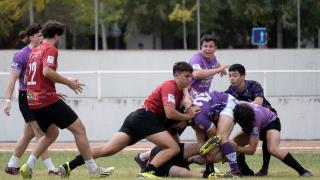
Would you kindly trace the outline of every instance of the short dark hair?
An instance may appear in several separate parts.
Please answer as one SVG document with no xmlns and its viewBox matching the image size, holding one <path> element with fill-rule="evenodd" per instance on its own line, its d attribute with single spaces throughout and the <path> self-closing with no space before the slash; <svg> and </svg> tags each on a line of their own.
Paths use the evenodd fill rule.
<svg viewBox="0 0 320 180">
<path fill-rule="evenodd" d="M 255 118 L 255 114 L 251 106 L 246 103 L 241 103 L 237 105 L 236 106 L 233 111 L 234 113 L 234 121 L 240 125 L 242 129 L 248 133 L 252 132 Z"/>
<path fill-rule="evenodd" d="M 34 24 L 33 24 L 29 26 L 28 27 L 26 30 L 26 34 L 29 38 L 29 36 L 33 36 L 35 34 L 39 33 L 39 32 L 42 28 L 42 26 L 40 24 L 36 23 Z"/>
<path fill-rule="evenodd" d="M 191 65 L 186 62 L 182 61 L 178 62 L 176 62 L 173 67 L 173 75 L 177 72 L 188 72 L 192 73 L 193 71 L 193 67 L 192 69 Z"/>
<path fill-rule="evenodd" d="M 42 32 L 44 38 L 52 38 L 56 35 L 61 36 L 64 32 L 65 28 L 65 24 L 62 23 L 54 20 L 49 20 L 49 21 L 45 23 L 43 27 Z"/>
<path fill-rule="evenodd" d="M 243 65 L 239 64 L 233 64 L 229 67 L 228 71 L 230 71 L 228 72 L 235 71 L 239 72 L 240 75 L 245 75 L 246 73 L 245 67 Z"/>
<path fill-rule="evenodd" d="M 201 47 L 203 44 L 203 42 L 213 41 L 215 44 L 216 39 L 214 35 L 208 34 L 206 34 L 202 36 L 200 41 Z"/>
</svg>

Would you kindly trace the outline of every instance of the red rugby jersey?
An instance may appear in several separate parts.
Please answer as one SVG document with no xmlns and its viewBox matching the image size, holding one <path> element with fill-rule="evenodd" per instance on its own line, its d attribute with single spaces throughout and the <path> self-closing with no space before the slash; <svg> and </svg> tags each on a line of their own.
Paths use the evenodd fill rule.
<svg viewBox="0 0 320 180">
<path fill-rule="evenodd" d="M 177 85 L 175 81 L 176 80 L 168 80 L 163 83 L 156 88 L 147 98 L 144 102 L 143 107 L 144 108 L 146 108 L 159 115 L 165 117 L 164 106 L 171 106 L 175 108 L 179 107 L 183 98 L 183 90 L 180 90 Z"/>
<path fill-rule="evenodd" d="M 26 72 L 27 80 L 27 92 L 28 102 L 30 109 L 37 109 L 42 108 L 54 103 L 59 100 L 59 98 L 56 93 L 55 82 L 50 80 L 43 75 L 43 68 L 47 66 L 56 71 L 57 67 L 57 63 L 58 51 L 55 47 L 47 43 L 42 43 L 37 47 L 33 49 L 30 55 Z"/>
</svg>

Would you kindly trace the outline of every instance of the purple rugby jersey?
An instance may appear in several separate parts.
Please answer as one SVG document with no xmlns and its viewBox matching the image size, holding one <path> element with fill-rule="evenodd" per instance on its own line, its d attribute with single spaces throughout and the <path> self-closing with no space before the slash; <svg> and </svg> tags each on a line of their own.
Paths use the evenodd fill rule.
<svg viewBox="0 0 320 180">
<path fill-rule="evenodd" d="M 212 69 L 216 68 L 218 62 L 215 56 L 213 56 L 209 63 L 203 55 L 202 52 L 199 52 L 192 56 L 192 57 L 189 62 L 189 63 L 193 68 L 195 70 L 208 69 Z M 193 79 L 191 83 L 192 92 L 193 91 L 197 93 L 208 92 L 210 92 L 209 91 L 213 77 L 214 76 L 211 76 L 204 79 Z"/>
<path fill-rule="evenodd" d="M 262 87 L 257 81 L 249 80 L 245 80 L 245 87 L 244 91 L 240 92 L 238 92 L 234 86 L 230 85 L 228 89 L 225 92 L 233 96 L 234 97 L 239 100 L 250 102 L 254 101 L 256 97 L 260 97 L 263 98 L 263 104 L 261 104 L 265 107 L 272 108 L 271 104 L 268 102 L 264 96 L 263 88 Z"/>
<path fill-rule="evenodd" d="M 26 86 L 24 83 L 24 77 L 26 68 L 28 61 L 29 56 L 31 52 L 31 49 L 28 47 L 30 46 L 26 46 L 20 50 L 14 55 L 13 60 L 11 63 L 11 69 L 13 69 L 20 72 L 19 79 L 19 90 L 22 91 L 26 91 Z"/>
<path fill-rule="evenodd" d="M 229 95 L 227 93 L 214 91 L 210 93 L 202 93 L 195 98 L 193 104 L 196 105 L 201 106 L 201 110 L 193 119 L 193 124 L 197 125 L 202 129 L 206 131 L 208 131 L 213 125 L 217 125 L 220 114 L 221 111 L 226 107 L 228 100 Z"/>
<path fill-rule="evenodd" d="M 263 129 L 269 124 L 277 119 L 277 115 L 268 108 L 252 103 L 245 102 L 241 102 L 241 103 L 245 103 L 249 105 L 254 111 L 255 115 L 254 126 L 250 136 L 254 136 L 259 138 L 260 132 Z"/>
</svg>

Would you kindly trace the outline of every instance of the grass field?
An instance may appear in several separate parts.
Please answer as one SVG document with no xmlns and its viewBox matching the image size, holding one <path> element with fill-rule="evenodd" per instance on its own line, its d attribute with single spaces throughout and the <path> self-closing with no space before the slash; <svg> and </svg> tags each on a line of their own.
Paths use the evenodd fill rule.
<svg viewBox="0 0 320 180">
<path fill-rule="evenodd" d="M 133 159 L 135 153 L 129 153 L 120 153 L 112 157 L 96 159 L 98 164 L 103 167 L 113 166 L 116 168 L 113 174 L 105 179 L 136 179 L 135 177 L 139 170 Z M 248 178 L 240 178 L 243 179 L 248 179 L 252 180 L 261 179 L 269 179 L 292 180 L 302 179 L 296 172 L 284 164 L 280 161 L 274 158 L 272 158 L 270 163 L 269 176 L 261 178 L 254 177 Z M 311 171 L 315 176 L 306 179 L 320 180 L 320 153 L 309 153 L 293 153 L 294 157 L 307 169 Z M 41 160 L 39 160 L 33 172 L 33 179 L 39 180 L 56 179 L 60 179 L 60 177 L 51 177 L 47 176 L 47 172 Z M 12 176 L 8 175 L 3 171 L 4 167 L 12 153 L 2 152 L 0 154 L 1 167 L 0 178 L 1 180 L 10 179 L 22 179 L 21 176 Z M 61 152 L 51 152 L 50 154 L 56 166 L 64 162 L 73 158 L 76 153 L 70 152 L 63 153 Z M 260 168 L 262 159 L 261 154 L 258 154 L 253 156 L 246 156 L 247 161 L 250 167 L 255 171 L 256 171 Z M 84 165 L 72 172 L 70 179 L 78 180 L 82 180 L 89 179 L 87 171 Z M 228 170 L 228 164 L 217 164 L 220 170 L 224 171 Z M 191 169 L 200 171 L 203 170 L 202 166 L 193 165 Z M 25 162 L 29 154 L 29 152 L 23 155 L 20 165 Z M 168 179 L 173 179 L 177 180 L 182 178 L 165 178 Z"/>
</svg>

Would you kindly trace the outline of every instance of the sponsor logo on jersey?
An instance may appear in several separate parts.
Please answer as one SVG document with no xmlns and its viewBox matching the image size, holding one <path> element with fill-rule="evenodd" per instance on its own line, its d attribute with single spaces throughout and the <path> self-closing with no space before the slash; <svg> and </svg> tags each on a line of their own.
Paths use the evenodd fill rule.
<svg viewBox="0 0 320 180">
<path fill-rule="evenodd" d="M 32 92 L 28 92 L 27 97 L 28 100 L 32 100 L 34 97 Z"/>
<path fill-rule="evenodd" d="M 192 67 L 194 70 L 198 70 L 202 69 L 200 65 L 198 64 L 193 64 Z"/>
<path fill-rule="evenodd" d="M 49 64 L 53 64 L 54 62 L 54 57 L 52 56 L 48 56 L 47 59 L 47 63 Z"/>
<path fill-rule="evenodd" d="M 170 102 L 174 104 L 175 104 L 175 96 L 172 94 L 168 94 L 168 102 Z"/>
<path fill-rule="evenodd" d="M 18 68 L 18 63 L 14 62 L 11 63 L 11 68 Z"/>
</svg>

